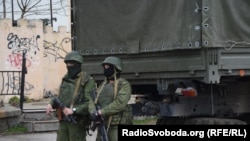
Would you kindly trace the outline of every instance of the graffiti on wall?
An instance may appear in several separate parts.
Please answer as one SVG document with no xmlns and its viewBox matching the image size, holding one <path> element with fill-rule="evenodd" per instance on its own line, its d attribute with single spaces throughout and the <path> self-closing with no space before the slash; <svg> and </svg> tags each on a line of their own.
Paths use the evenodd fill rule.
<svg viewBox="0 0 250 141">
<path fill-rule="evenodd" d="M 63 61 L 65 56 L 71 48 L 71 43 L 72 43 L 71 39 L 67 33 L 62 38 L 60 34 L 59 38 L 56 33 L 53 38 L 49 38 L 52 34 L 48 34 L 49 36 L 44 38 L 43 37 L 47 35 L 39 32 L 27 31 L 23 30 L 20 32 L 16 30 L 12 30 L 10 31 L 6 31 L 3 39 L 4 47 L 7 53 L 4 53 L 4 60 L 7 65 L 3 65 L 4 69 L 15 70 L 21 70 L 22 68 L 23 53 L 26 52 L 25 56 L 26 60 L 27 75 L 26 76 L 27 78 L 24 85 L 25 95 L 31 94 L 32 98 L 40 98 L 40 96 L 36 96 L 34 94 L 34 90 L 36 93 L 36 95 L 40 95 L 40 88 L 47 86 L 54 91 L 57 87 L 57 81 L 53 82 L 49 80 L 53 78 L 46 78 L 56 73 L 56 77 L 60 77 L 64 73 L 64 69 L 61 75 L 61 68 L 59 73 L 51 71 L 52 70 L 48 66 L 47 60 L 49 60 L 53 65 L 53 61 L 59 68 L 64 66 L 61 61 Z M 11 89 L 15 91 L 20 91 L 20 76 L 8 75 L 10 76 L 5 76 L 5 81 L 0 82 L 3 87 L 3 91 L 7 91 L 7 89 Z M 55 85 L 55 88 L 49 84 L 45 85 L 37 85 L 34 83 L 39 83 L 33 79 L 35 73 L 39 74 L 39 82 L 42 82 L 48 80 L 51 84 Z M 49 75 L 43 75 L 47 73 Z M 42 70 L 38 68 L 44 69 Z"/>
<path fill-rule="evenodd" d="M 40 50 L 38 44 L 38 39 L 40 39 L 40 35 L 33 35 L 33 36 L 29 38 L 25 37 L 20 37 L 16 34 L 12 33 L 9 33 L 7 37 L 7 43 L 8 41 L 7 47 L 10 51 L 11 49 L 11 54 L 8 55 L 8 59 L 7 60 L 10 64 L 11 67 L 14 67 L 18 69 L 21 69 L 22 63 L 22 58 L 23 58 L 22 54 L 25 50 L 29 55 L 30 56 L 26 58 L 26 66 L 27 68 L 32 66 L 32 61 L 34 65 L 38 61 L 36 58 L 38 51 Z"/>
<path fill-rule="evenodd" d="M 50 55 L 54 57 L 56 63 L 58 59 L 64 59 L 64 57 L 67 53 L 66 49 L 64 49 L 68 46 L 72 46 L 69 44 L 71 43 L 71 39 L 69 38 L 65 38 L 60 41 L 62 42 L 57 43 L 57 41 L 53 42 L 51 42 L 44 40 L 43 44 L 44 50 L 44 57 L 46 57 Z"/>
<path fill-rule="evenodd" d="M 21 82 L 19 81 L 21 81 L 19 76 L 15 76 L 11 77 L 9 75 L 8 79 L 9 79 L 8 83 L 4 84 L 7 86 L 17 91 L 21 89 L 20 88 L 19 84 L 21 84 Z M 24 89 L 25 91 L 29 91 L 35 87 L 31 84 L 27 82 L 25 82 Z"/>
<path fill-rule="evenodd" d="M 23 52 L 21 51 L 25 50 L 30 53 L 33 52 L 33 54 L 37 54 L 37 50 L 38 51 L 40 50 L 37 42 L 40 37 L 40 35 L 38 35 L 28 38 L 24 37 L 24 38 L 19 37 L 18 35 L 13 33 L 9 33 L 9 36 L 8 34 L 7 39 L 8 43 L 7 48 L 13 51 L 11 52 L 14 54 L 19 52 Z"/>
<path fill-rule="evenodd" d="M 12 66 L 20 70 L 22 67 L 22 63 L 23 55 L 20 53 L 16 53 L 18 54 L 12 54 L 8 55 L 8 59 L 7 60 L 10 64 Z M 26 61 L 26 67 L 30 67 L 31 66 L 31 62 L 30 59 L 27 58 Z"/>
<path fill-rule="evenodd" d="M 4 87 L 1 88 L 1 93 L 10 94 L 16 93 L 20 93 L 21 78 L 19 74 L 17 73 L 8 73 L 6 74 L 4 76 L 4 74 L 0 77 L 3 77 L 0 79 L 5 80 L 7 81 L 5 83 L 4 81 L 1 83 L 4 83 Z M 31 83 L 25 82 L 24 87 L 25 85 L 24 89 L 25 91 L 29 91 L 35 88 L 34 87 Z"/>
</svg>

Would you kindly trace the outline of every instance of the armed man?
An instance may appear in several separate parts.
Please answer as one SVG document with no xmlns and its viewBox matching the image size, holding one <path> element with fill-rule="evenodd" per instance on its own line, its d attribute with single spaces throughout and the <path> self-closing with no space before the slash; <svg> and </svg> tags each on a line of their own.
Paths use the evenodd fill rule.
<svg viewBox="0 0 250 141">
<path fill-rule="evenodd" d="M 95 87 L 95 81 L 88 73 L 83 71 L 82 68 L 83 58 L 80 53 L 76 51 L 72 51 L 67 54 L 64 61 L 67 68 L 67 72 L 63 78 L 60 87 L 58 96 L 56 100 L 54 99 L 51 100 L 46 109 L 46 113 L 49 114 L 53 113 L 53 109 L 56 109 L 55 115 L 59 118 L 59 128 L 57 132 L 57 141 L 86 141 L 86 137 L 90 120 L 89 119 L 90 116 L 89 111 L 89 105 L 94 105 L 93 101 L 90 94 Z"/>
<path fill-rule="evenodd" d="M 106 58 L 102 63 L 102 68 L 103 66 L 105 79 L 98 87 L 96 91 L 96 95 L 94 100 L 95 104 L 99 106 L 96 110 L 91 113 L 91 119 L 97 124 L 104 123 L 106 129 L 106 133 L 102 129 L 104 128 L 99 128 L 97 135 L 96 141 L 118 141 L 118 125 L 124 125 L 124 124 L 128 125 L 132 124 L 132 110 L 130 105 L 127 104 L 130 99 L 132 89 L 130 83 L 124 78 L 120 77 L 123 67 L 121 59 L 117 57 L 111 56 Z M 106 134 L 107 132 L 107 139 L 105 134 Z M 99 124 L 102 125 L 104 124 Z"/>
</svg>

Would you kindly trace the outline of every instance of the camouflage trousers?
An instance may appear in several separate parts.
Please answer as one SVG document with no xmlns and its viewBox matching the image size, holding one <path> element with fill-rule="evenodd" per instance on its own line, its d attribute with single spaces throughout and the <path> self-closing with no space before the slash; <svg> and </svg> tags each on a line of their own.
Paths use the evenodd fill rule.
<svg viewBox="0 0 250 141">
<path fill-rule="evenodd" d="M 57 141 L 86 141 L 86 129 L 84 125 L 81 125 L 76 123 L 76 124 L 65 121 L 61 121 L 59 124 L 59 128 L 57 132 Z"/>
</svg>

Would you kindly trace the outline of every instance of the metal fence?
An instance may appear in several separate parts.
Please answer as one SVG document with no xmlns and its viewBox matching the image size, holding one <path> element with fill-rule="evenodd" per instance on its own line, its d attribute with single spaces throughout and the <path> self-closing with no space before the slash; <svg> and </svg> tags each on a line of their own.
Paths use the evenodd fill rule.
<svg viewBox="0 0 250 141">
<path fill-rule="evenodd" d="M 25 75 L 27 72 L 26 65 L 26 61 L 25 54 L 26 56 L 26 51 L 23 52 L 22 66 L 22 70 L 20 71 L 0 71 L 0 84 L 1 86 L 0 91 L 0 95 L 19 95 L 20 97 L 20 108 L 22 112 L 23 110 L 24 95 L 25 79 Z"/>
</svg>

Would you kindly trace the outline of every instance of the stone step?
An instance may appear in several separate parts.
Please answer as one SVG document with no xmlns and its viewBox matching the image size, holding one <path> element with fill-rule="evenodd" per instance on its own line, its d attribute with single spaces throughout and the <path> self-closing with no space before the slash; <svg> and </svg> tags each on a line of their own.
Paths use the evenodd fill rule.
<svg viewBox="0 0 250 141">
<path fill-rule="evenodd" d="M 46 112 L 46 107 L 48 102 L 49 104 L 49 99 L 43 99 L 42 101 L 36 102 L 24 103 L 22 112 L 19 107 L 15 107 L 10 105 L 7 103 L 3 104 L 6 106 L 0 108 L 0 131 L 2 131 L 7 130 L 7 129 L 16 125 L 22 125 L 27 128 L 28 132 L 39 132 L 50 131 L 54 131 L 58 130 L 59 125 L 59 121 L 58 120 L 53 114 L 51 115 L 47 115 Z"/>
<path fill-rule="evenodd" d="M 25 127 L 27 128 L 28 132 L 41 132 L 50 131 L 54 131 L 58 130 L 59 125 L 59 121 L 58 120 L 54 115 L 55 114 L 47 115 L 45 109 L 41 109 L 37 108 L 39 109 L 24 109 L 21 117 L 21 121 L 20 124 Z"/>
<path fill-rule="evenodd" d="M 46 107 L 50 100 L 49 98 L 45 98 L 40 101 L 36 102 L 24 103 L 22 115 L 21 117 L 22 119 L 20 123 L 22 125 L 27 128 L 28 132 L 39 132 L 54 131 L 58 130 L 59 125 L 59 121 L 58 120 L 54 115 L 55 114 L 47 115 L 46 112 Z"/>
<path fill-rule="evenodd" d="M 23 127 L 27 128 L 27 131 L 30 132 L 41 132 L 50 131 L 54 131 L 58 130 L 59 124 L 58 120 L 49 120 L 45 121 L 21 121 L 21 123 L 20 123 Z"/>
<path fill-rule="evenodd" d="M 30 110 L 24 109 L 22 113 L 22 117 L 24 121 L 32 120 L 35 121 L 41 121 L 54 120 L 58 119 L 53 115 L 55 114 L 48 115 L 46 114 L 46 110 L 44 109 L 28 109 Z"/>
</svg>

